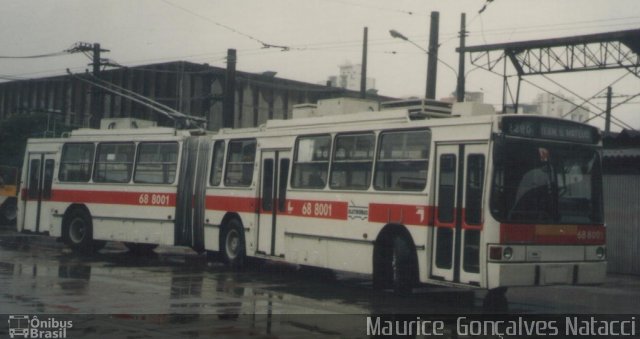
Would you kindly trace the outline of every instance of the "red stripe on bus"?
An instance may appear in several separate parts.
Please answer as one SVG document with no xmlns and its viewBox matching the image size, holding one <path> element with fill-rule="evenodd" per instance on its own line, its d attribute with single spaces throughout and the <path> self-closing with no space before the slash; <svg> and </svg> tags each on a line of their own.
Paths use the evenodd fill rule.
<svg viewBox="0 0 640 339">
<path fill-rule="evenodd" d="M 212 210 L 230 212 L 243 212 L 256 213 L 258 204 L 258 198 L 254 197 L 243 197 L 221 196 L 206 196 L 205 208 L 208 210 Z"/>
<path fill-rule="evenodd" d="M 500 242 L 504 244 L 513 243 L 536 244 L 558 244 L 603 245 L 606 241 L 606 231 L 604 225 L 558 225 L 536 224 L 500 224 Z"/>
<path fill-rule="evenodd" d="M 103 191 L 94 191 L 57 189 L 52 191 L 51 198 L 47 201 L 62 202 L 75 202 L 90 203 L 109 204 L 155 206 L 170 207 L 175 206 L 176 197 L 176 193 L 144 192 Z"/>
<path fill-rule="evenodd" d="M 434 212 L 433 206 L 421 205 L 384 204 L 376 203 L 369 203 L 368 220 L 371 222 L 388 223 L 392 223 L 410 225 L 421 225 L 426 226 L 433 223 L 432 217 Z"/>
</svg>

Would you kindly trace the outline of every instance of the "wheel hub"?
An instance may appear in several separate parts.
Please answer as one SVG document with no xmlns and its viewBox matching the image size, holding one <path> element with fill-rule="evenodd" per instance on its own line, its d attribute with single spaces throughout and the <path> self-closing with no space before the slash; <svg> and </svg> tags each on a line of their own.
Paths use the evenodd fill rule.
<svg viewBox="0 0 640 339">
<path fill-rule="evenodd" d="M 228 258 L 233 259 L 238 256 L 238 252 L 240 240 L 238 232 L 235 230 L 230 230 L 227 235 L 226 240 L 226 251 Z"/>
<path fill-rule="evenodd" d="M 83 241 L 83 240 L 86 235 L 86 227 L 83 221 L 78 219 L 76 219 L 70 224 L 69 229 L 69 236 L 71 240 L 75 243 L 79 243 Z"/>
</svg>

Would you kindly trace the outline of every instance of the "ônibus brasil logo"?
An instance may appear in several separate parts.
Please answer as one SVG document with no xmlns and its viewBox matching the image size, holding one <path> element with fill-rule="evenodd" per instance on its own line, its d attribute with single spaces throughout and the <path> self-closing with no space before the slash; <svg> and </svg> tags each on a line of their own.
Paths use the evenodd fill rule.
<svg viewBox="0 0 640 339">
<path fill-rule="evenodd" d="M 11 338 L 67 338 L 67 330 L 73 327 L 72 321 L 62 321 L 53 317 L 49 317 L 45 319 L 40 319 L 35 315 L 31 317 L 27 315 L 10 315 L 8 320 L 9 328 L 9 334 Z"/>
</svg>

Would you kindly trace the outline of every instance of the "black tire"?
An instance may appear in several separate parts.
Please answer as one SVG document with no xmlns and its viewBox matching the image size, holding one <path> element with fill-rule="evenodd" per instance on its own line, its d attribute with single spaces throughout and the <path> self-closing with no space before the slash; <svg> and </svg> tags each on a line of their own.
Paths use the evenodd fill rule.
<svg viewBox="0 0 640 339">
<path fill-rule="evenodd" d="M 373 288 L 377 290 L 381 290 L 390 289 L 393 285 L 392 277 L 390 260 L 389 259 L 392 251 L 391 246 L 380 245 L 380 248 L 374 249 L 373 270 L 373 276 L 372 278 Z"/>
<path fill-rule="evenodd" d="M 245 239 L 244 234 L 244 229 L 241 222 L 235 218 L 229 220 L 222 229 L 220 236 L 220 254 L 224 262 L 229 268 L 237 270 L 244 268 L 246 261 Z"/>
<path fill-rule="evenodd" d="M 137 254 L 149 254 L 153 253 L 153 250 L 158 247 L 158 244 L 139 243 L 129 242 L 124 242 L 125 248 L 126 246 L 130 253 Z"/>
<path fill-rule="evenodd" d="M 374 289 L 393 289 L 394 293 L 402 295 L 410 294 L 417 281 L 416 272 L 415 252 L 412 249 L 410 241 L 404 236 L 396 235 L 379 249 L 374 252 L 374 261 L 373 284 Z"/>
<path fill-rule="evenodd" d="M 104 245 L 104 241 L 93 241 L 93 233 L 92 220 L 89 214 L 82 209 L 76 209 L 71 211 L 65 219 L 62 231 L 62 241 L 74 251 L 84 253 L 92 253 L 97 251 Z"/>
<path fill-rule="evenodd" d="M 404 236 L 396 236 L 393 241 L 393 250 L 391 258 L 391 271 L 392 275 L 393 289 L 396 294 L 406 295 L 411 293 L 413 288 L 416 284 L 414 255 L 409 241 Z"/>
<path fill-rule="evenodd" d="M 9 197 L 5 202 L 0 208 L 0 225 L 15 225 L 16 221 L 17 213 L 17 203 L 16 198 Z"/>
<path fill-rule="evenodd" d="M 486 312 L 494 312 L 503 313 L 508 311 L 508 301 L 506 297 L 507 287 L 499 287 L 501 288 L 490 289 L 483 300 L 483 310 Z"/>
</svg>

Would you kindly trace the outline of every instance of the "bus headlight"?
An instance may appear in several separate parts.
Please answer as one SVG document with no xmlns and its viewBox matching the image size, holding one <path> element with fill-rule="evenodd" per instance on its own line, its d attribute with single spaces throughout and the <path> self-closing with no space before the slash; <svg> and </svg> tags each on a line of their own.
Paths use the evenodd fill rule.
<svg viewBox="0 0 640 339">
<path fill-rule="evenodd" d="M 513 249 L 510 247 L 505 247 L 503 251 L 503 258 L 506 260 L 510 260 L 512 258 L 513 254 Z"/>
<path fill-rule="evenodd" d="M 606 255 L 606 249 L 603 247 L 598 247 L 596 250 L 596 255 L 598 259 L 604 259 Z"/>
</svg>

